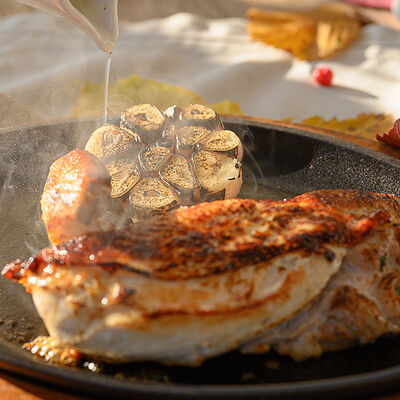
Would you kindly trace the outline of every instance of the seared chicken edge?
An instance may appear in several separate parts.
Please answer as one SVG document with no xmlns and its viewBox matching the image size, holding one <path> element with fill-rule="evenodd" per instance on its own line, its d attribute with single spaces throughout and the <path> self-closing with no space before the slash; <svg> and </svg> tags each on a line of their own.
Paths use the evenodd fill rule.
<svg viewBox="0 0 400 400">
<path fill-rule="evenodd" d="M 19 281 L 32 294 L 35 304 L 51 335 L 65 345 L 73 346 L 84 353 L 111 361 L 151 360 L 170 364 L 197 365 L 205 359 L 239 347 L 246 351 L 267 351 L 272 347 L 297 359 L 320 355 L 323 351 L 346 347 L 356 342 L 371 341 L 385 333 L 396 331 L 398 299 L 389 297 L 395 306 L 383 306 L 395 284 L 380 284 L 387 289 L 380 292 L 374 288 L 390 274 L 398 274 L 398 199 L 393 196 L 346 191 L 316 191 L 287 201 L 225 200 L 179 209 L 167 215 L 154 218 L 118 231 L 88 234 L 56 246 L 42 250 L 39 255 L 25 262 L 17 261 L 3 268 L 3 276 Z M 356 302 L 354 308 L 362 307 L 365 323 L 359 323 L 360 329 L 353 329 L 345 340 L 334 332 L 349 329 L 359 316 L 346 300 L 342 309 L 347 318 L 326 318 L 323 323 L 308 323 L 319 319 L 317 314 L 325 311 L 338 290 L 349 286 L 346 293 L 357 293 L 373 301 L 381 314 L 365 313 L 365 302 Z M 381 270 L 376 266 L 381 252 L 388 253 L 388 270 Z M 386 324 L 371 324 L 376 315 L 387 320 Z M 316 342 L 320 350 L 309 350 Z M 312 343 L 308 347 L 298 343 Z"/>
</svg>

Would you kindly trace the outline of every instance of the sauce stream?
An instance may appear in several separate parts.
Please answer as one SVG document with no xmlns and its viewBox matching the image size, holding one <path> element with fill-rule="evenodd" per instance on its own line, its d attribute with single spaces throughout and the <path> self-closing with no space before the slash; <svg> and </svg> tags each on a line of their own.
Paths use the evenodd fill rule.
<svg viewBox="0 0 400 400">
<path fill-rule="evenodd" d="M 105 76 L 105 81 L 104 102 L 104 124 L 107 124 L 108 105 L 109 85 L 110 70 L 112 57 L 111 52 L 110 53 L 106 53 Z"/>
</svg>

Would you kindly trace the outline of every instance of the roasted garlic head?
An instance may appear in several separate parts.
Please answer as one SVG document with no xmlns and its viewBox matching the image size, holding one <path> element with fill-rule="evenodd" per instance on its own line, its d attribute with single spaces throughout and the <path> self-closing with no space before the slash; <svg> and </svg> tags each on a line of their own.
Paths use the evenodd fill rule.
<svg viewBox="0 0 400 400">
<path fill-rule="evenodd" d="M 242 146 L 239 138 L 233 131 L 225 130 L 219 116 L 210 108 L 203 105 L 193 104 L 182 110 L 176 107 L 171 107 L 163 113 L 151 104 L 139 104 L 131 107 L 122 113 L 119 127 L 112 125 L 105 125 L 95 130 L 87 142 L 85 150 L 89 151 L 104 163 L 111 176 L 111 196 L 118 199 L 134 220 L 161 213 L 183 205 L 190 205 L 208 200 L 234 198 L 239 194 L 242 183 L 241 161 L 243 154 Z"/>
</svg>

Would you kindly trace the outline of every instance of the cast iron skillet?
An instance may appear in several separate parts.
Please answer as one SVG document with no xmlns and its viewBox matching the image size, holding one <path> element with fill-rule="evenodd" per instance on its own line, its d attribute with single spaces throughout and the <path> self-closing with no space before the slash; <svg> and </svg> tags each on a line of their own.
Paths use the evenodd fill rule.
<svg viewBox="0 0 400 400">
<path fill-rule="evenodd" d="M 243 355 L 233 352 L 208 361 L 200 368 L 167 367 L 149 363 L 144 363 L 101 367 L 101 373 L 93 373 L 85 369 L 62 368 L 47 364 L 20 349 L 22 343 L 47 332 L 34 308 L 31 299 L 21 286 L 1 278 L 0 283 L 0 368 L 61 386 L 90 396 L 147 399 L 231 399 L 330 398 L 348 398 L 369 395 L 396 387 L 400 381 L 400 339 L 395 337 L 378 340 L 375 344 L 326 355 L 317 360 L 297 363 L 273 353 L 265 355 Z M 278 125 L 234 120 L 225 120 L 225 126 L 240 135 L 246 147 L 244 162 L 244 186 L 242 196 L 278 199 L 321 188 L 351 188 L 370 191 L 400 193 L 400 161 L 354 145 L 294 128 L 289 128 Z M 74 148 L 84 146 L 88 136 L 99 123 L 94 119 L 26 128 L 0 134 L 0 266 L 16 258 L 26 258 L 48 244 L 46 234 L 40 221 L 39 200 L 49 165 L 57 158 Z"/>
</svg>

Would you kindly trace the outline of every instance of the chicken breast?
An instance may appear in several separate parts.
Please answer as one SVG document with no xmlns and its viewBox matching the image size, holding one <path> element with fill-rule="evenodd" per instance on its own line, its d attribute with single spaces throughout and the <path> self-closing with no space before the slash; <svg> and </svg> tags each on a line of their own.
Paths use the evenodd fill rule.
<svg viewBox="0 0 400 400">
<path fill-rule="evenodd" d="M 197 365 L 205 359 L 239 347 L 252 351 L 269 351 L 271 334 L 279 341 L 279 329 L 299 317 L 322 299 L 342 273 L 345 259 L 360 252 L 363 247 L 378 246 L 377 252 L 388 251 L 388 244 L 396 246 L 396 227 L 393 222 L 397 216 L 398 200 L 393 197 L 346 191 L 316 192 L 285 201 L 225 200 L 179 209 L 164 216 L 156 217 L 117 231 L 88 234 L 41 251 L 37 256 L 25 262 L 17 261 L 3 268 L 3 276 L 19 281 L 32 294 L 34 302 L 50 333 L 61 343 L 95 357 L 113 361 L 150 360 L 170 364 Z M 388 324 L 383 328 L 371 327 L 369 337 L 374 338 L 391 331 L 392 325 Z M 364 269 L 364 257 L 354 258 L 354 271 Z M 379 239 L 385 231 L 393 232 L 383 242 Z M 353 276 L 350 268 L 345 283 L 350 284 Z M 363 334 L 363 328 L 353 336 Z M 285 353 L 294 355 L 295 351 L 289 350 Z"/>
<path fill-rule="evenodd" d="M 59 244 L 71 238 L 85 233 L 98 231 L 105 228 L 103 216 L 110 207 L 111 178 L 104 165 L 94 155 L 82 150 L 74 150 L 54 162 L 51 166 L 41 198 L 42 218 L 45 224 L 49 239 L 52 244 Z"/>
<path fill-rule="evenodd" d="M 339 208 L 354 215 L 365 215 L 372 210 L 381 209 L 387 210 L 391 216 L 390 220 L 372 232 L 360 243 L 349 248 L 339 272 L 332 279 L 320 295 L 294 317 L 273 328 L 241 348 L 244 353 L 263 353 L 273 349 L 282 354 L 286 354 L 298 361 L 311 357 L 319 357 L 323 352 L 340 350 L 359 344 L 371 343 L 384 334 L 396 334 L 400 332 L 400 237 L 399 222 L 400 211 L 398 199 L 389 195 L 376 195 L 353 191 L 336 191 L 323 190 L 297 197 L 300 201 L 317 200 L 325 204 Z"/>
</svg>

